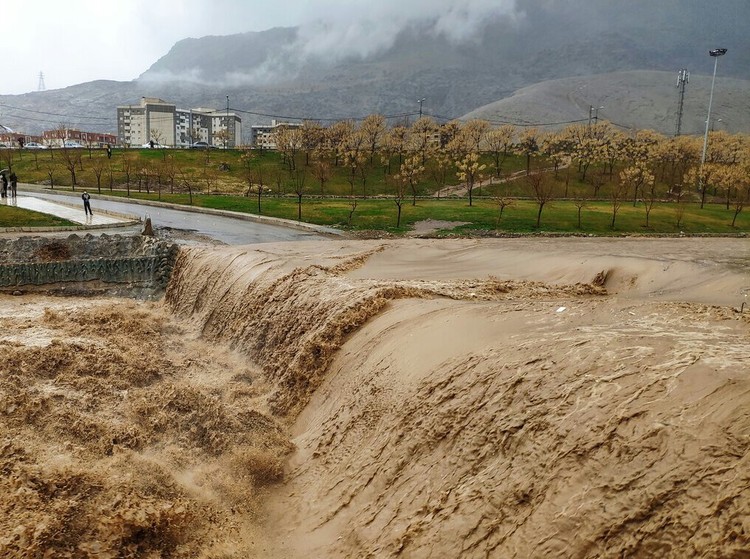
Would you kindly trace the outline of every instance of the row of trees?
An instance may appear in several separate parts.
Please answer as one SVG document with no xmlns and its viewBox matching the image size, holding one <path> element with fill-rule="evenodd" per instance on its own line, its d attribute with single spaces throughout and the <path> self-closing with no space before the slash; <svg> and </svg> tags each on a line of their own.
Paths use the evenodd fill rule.
<svg viewBox="0 0 750 559">
<path fill-rule="evenodd" d="M 561 170 L 565 171 L 565 197 L 572 172 L 580 182 L 591 185 L 591 196 L 596 198 L 605 184 L 610 185 L 611 196 L 623 201 L 629 191 L 634 204 L 649 198 L 651 206 L 658 199 L 668 198 L 681 201 L 688 192 L 698 192 L 702 208 L 709 190 L 724 193 L 727 210 L 732 202 L 742 205 L 750 193 L 750 141 L 745 135 L 731 135 L 722 131 L 711 134 L 704 160 L 702 152 L 702 138 L 691 136 L 668 137 L 649 130 L 624 131 L 605 121 L 587 125 L 576 124 L 561 130 L 542 132 L 535 128 L 521 128 L 511 125 L 493 127 L 484 120 L 456 121 L 439 124 L 427 116 L 410 125 L 387 126 L 385 117 L 371 114 L 358 125 L 350 121 L 340 121 L 326 128 L 314 121 L 306 121 L 301 126 L 281 128 L 275 135 L 276 144 L 290 173 L 299 173 L 299 166 L 310 167 L 322 190 L 332 166 L 345 168 L 353 195 L 355 182 L 362 181 L 362 196 L 367 196 L 366 181 L 373 167 L 381 166 L 386 177 L 390 177 L 399 211 L 407 191 L 412 193 L 412 204 L 416 203 L 416 185 L 428 174 L 437 193 L 442 192 L 453 173 L 462 182 L 471 206 L 475 186 L 488 179 L 501 180 L 504 176 L 504 166 L 509 154 L 521 156 L 525 163 L 525 174 L 530 175 L 534 169 L 544 169 L 558 177 Z"/>
<path fill-rule="evenodd" d="M 264 153 L 253 149 L 240 150 L 238 160 L 246 195 L 257 194 L 260 213 L 263 195 L 273 189 L 278 193 L 293 192 L 301 206 L 305 194 L 328 194 L 327 183 L 337 181 L 339 195 L 345 182 L 354 212 L 357 197 L 387 194 L 397 203 L 399 225 L 402 206 L 409 197 L 415 206 L 419 195 L 465 194 L 471 207 L 476 186 L 491 186 L 487 191 L 506 208 L 511 190 L 517 194 L 520 188 L 540 204 L 539 218 L 547 200 L 557 197 L 589 199 L 605 196 L 613 200 L 613 226 L 619 206 L 628 199 L 650 210 L 657 201 L 667 199 L 681 203 L 699 199 L 702 208 L 708 194 L 722 196 L 727 209 L 741 210 L 750 193 L 750 142 L 747 136 L 716 132 L 711 134 L 703 162 L 701 138 L 689 136 L 667 137 L 648 130 L 624 131 L 606 122 L 571 126 L 554 132 L 508 125 L 493 127 L 484 120 L 438 123 L 426 116 L 410 124 L 389 125 L 382 115 L 371 115 L 359 123 L 344 120 L 325 127 L 313 121 L 281 128 L 274 134 L 281 165 L 272 170 L 263 161 Z M 79 149 L 61 149 L 47 155 L 42 164 L 52 185 L 63 168 L 75 189 L 78 173 L 87 165 L 98 186 L 146 189 L 212 193 L 224 186 L 228 176 L 220 173 L 221 158 L 238 157 L 236 151 L 205 152 L 201 163 L 186 169 L 178 153 L 163 149 L 159 155 L 120 150 L 113 161 Z M 6 149 L 2 156 L 8 168 L 20 152 Z M 575 183 L 575 189 L 568 192 L 569 183 Z"/>
</svg>

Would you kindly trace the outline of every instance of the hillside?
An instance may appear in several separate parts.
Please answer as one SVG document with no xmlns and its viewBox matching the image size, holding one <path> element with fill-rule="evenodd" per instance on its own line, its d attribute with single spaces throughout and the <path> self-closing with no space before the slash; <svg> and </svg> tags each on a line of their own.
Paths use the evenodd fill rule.
<svg viewBox="0 0 750 559">
<path fill-rule="evenodd" d="M 479 118 L 495 122 L 511 122 L 519 124 L 564 123 L 583 119 L 587 123 L 591 106 L 599 108 L 598 117 L 626 128 L 639 129 L 653 129 L 670 135 L 676 132 L 679 96 L 676 72 L 630 71 L 546 81 L 519 90 L 509 97 L 478 108 L 464 115 L 465 119 Z M 716 78 L 711 116 L 713 129 L 734 133 L 750 131 L 750 81 L 728 78 Z M 681 130 L 683 134 L 700 134 L 704 132 L 712 77 L 703 75 L 691 75 L 685 94 Z M 566 124 L 544 126 L 544 128 L 555 128 Z"/>
<path fill-rule="evenodd" d="M 574 0 L 563 3 L 544 0 L 518 1 L 514 13 L 488 11 L 486 17 L 451 27 L 440 21 L 377 22 L 352 28 L 321 26 L 280 28 L 234 35 L 184 39 L 132 82 L 92 82 L 63 89 L 12 96 L 0 96 L 3 124 L 32 133 L 61 124 L 95 130 L 116 131 L 115 108 L 118 104 L 138 103 L 141 96 L 158 96 L 185 106 L 224 106 L 228 95 L 232 109 L 240 111 L 246 124 L 270 121 L 270 116 L 315 118 L 324 122 L 376 113 L 394 115 L 418 112 L 417 99 L 424 98 L 424 111 L 440 119 L 454 118 L 510 95 L 522 88 L 550 80 L 636 70 L 673 72 L 687 67 L 695 77 L 710 75 L 714 67 L 707 49 L 720 46 L 730 49 L 720 63 L 720 77 L 750 80 L 750 37 L 737 22 L 750 21 L 750 4 L 743 0 L 721 0 L 709 4 L 693 0 L 631 1 L 626 4 L 612 0 Z"/>
</svg>

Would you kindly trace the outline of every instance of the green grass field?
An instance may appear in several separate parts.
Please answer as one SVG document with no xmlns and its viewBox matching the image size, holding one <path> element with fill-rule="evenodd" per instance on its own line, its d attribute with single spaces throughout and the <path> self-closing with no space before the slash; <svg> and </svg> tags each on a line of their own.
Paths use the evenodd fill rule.
<svg viewBox="0 0 750 559">
<path fill-rule="evenodd" d="M 103 151 L 82 149 L 75 165 L 77 190 L 87 189 L 94 193 L 154 200 L 248 213 L 259 213 L 256 192 L 248 192 L 249 179 L 256 185 L 262 176 L 264 188 L 260 213 L 269 216 L 296 220 L 300 210 L 294 190 L 300 186 L 299 175 L 303 176 L 301 221 L 357 231 L 384 231 L 397 235 L 408 232 L 416 222 L 428 219 L 466 223 L 452 228 L 451 234 L 535 234 L 539 233 L 609 235 L 636 234 L 640 235 L 705 234 L 730 235 L 750 233 L 750 217 L 746 210 L 739 213 L 733 227 L 734 207 L 726 208 L 719 193 L 709 193 L 708 204 L 700 210 L 696 192 L 688 192 L 679 206 L 674 200 L 655 203 L 647 228 L 644 204 L 624 200 L 613 227 L 609 180 L 595 192 L 591 183 L 581 181 L 572 168 L 548 174 L 548 180 L 553 181 L 556 199 L 544 206 L 539 227 L 535 226 L 538 208 L 523 177 L 474 188 L 474 204 L 470 207 L 465 196 L 434 197 L 439 185 L 428 167 L 416 187 L 417 203 L 412 205 L 412 193 L 409 188 L 402 205 L 401 223 L 398 227 L 393 175 L 388 175 L 378 156 L 357 176 L 330 161 L 329 177 L 322 187 L 315 177 L 314 164 L 305 165 L 305 155 L 299 153 L 295 171 L 291 172 L 279 152 L 256 153 L 248 163 L 239 150 L 180 150 L 116 149 L 110 161 Z M 55 189 L 70 190 L 72 178 L 60 150 L 29 151 L 1 150 L 0 157 L 4 166 L 12 165 L 21 182 L 49 185 L 51 177 Z M 9 212 L 0 210 L 0 227 L 14 227 L 42 223 L 47 225 L 55 221 L 29 212 Z M 524 169 L 523 157 L 509 156 L 502 167 L 503 176 Z M 459 184 L 454 168 L 445 174 L 447 186 Z M 574 198 L 588 199 L 580 214 L 580 227 Z M 513 200 L 500 217 L 500 199 Z M 492 160 L 485 156 L 486 176 L 491 174 Z M 542 158 L 532 164 L 538 168 L 549 166 Z M 391 172 L 398 168 L 398 157 L 391 159 Z"/>
<path fill-rule="evenodd" d="M 65 227 L 78 225 L 69 221 L 57 217 L 28 210 L 12 206 L 0 205 L 0 228 L 40 227 Z"/>
</svg>

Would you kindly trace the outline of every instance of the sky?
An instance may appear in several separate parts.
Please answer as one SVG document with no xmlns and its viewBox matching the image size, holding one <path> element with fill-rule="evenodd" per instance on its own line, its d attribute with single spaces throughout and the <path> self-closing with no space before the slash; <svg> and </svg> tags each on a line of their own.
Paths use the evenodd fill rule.
<svg viewBox="0 0 750 559">
<path fill-rule="evenodd" d="M 113 0 L 2 0 L 0 15 L 4 31 L 0 95 L 20 94 L 39 90 L 41 72 L 45 89 L 57 89 L 99 79 L 126 81 L 136 79 L 181 39 L 265 30 L 274 27 L 300 26 L 310 50 L 346 49 L 362 54 L 386 45 L 403 25 L 416 19 L 431 18 L 436 31 L 458 39 L 489 12 L 513 11 L 516 0 Z"/>
</svg>

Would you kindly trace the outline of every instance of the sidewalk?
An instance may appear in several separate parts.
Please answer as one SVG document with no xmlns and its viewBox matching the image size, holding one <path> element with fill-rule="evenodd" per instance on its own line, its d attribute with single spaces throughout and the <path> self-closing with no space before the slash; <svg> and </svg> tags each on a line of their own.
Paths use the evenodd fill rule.
<svg viewBox="0 0 750 559">
<path fill-rule="evenodd" d="M 82 201 L 80 207 L 76 207 L 29 196 L 20 195 L 15 198 L 8 198 L 0 199 L 0 204 L 22 208 L 62 218 L 72 222 L 87 226 L 112 226 L 132 223 L 135 220 L 95 211 L 93 216 L 85 216 Z"/>
</svg>

